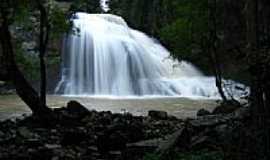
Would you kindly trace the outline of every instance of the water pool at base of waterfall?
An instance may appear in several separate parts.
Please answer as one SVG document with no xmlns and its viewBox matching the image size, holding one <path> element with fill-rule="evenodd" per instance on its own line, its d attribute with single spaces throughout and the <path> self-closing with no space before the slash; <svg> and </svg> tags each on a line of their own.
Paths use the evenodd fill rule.
<svg viewBox="0 0 270 160">
<path fill-rule="evenodd" d="M 57 108 L 65 106 L 68 101 L 73 100 L 77 100 L 91 110 L 104 111 L 111 111 L 114 113 L 123 113 L 128 112 L 139 116 L 143 115 L 145 116 L 149 110 L 159 110 L 166 111 L 170 114 L 175 116 L 179 118 L 195 117 L 198 110 L 204 108 L 210 111 L 214 109 L 217 104 L 215 100 L 198 99 L 196 100 L 185 98 L 161 97 L 157 98 L 150 97 L 146 98 L 136 97 L 120 99 L 119 97 L 103 98 L 105 97 L 82 97 L 62 96 L 50 95 L 47 97 L 48 105 L 52 108 Z M 17 95 L 7 95 L 5 96 L 0 96 L 0 121 L 9 118 L 14 118 L 19 117 L 23 114 L 30 114 L 31 112 L 30 110 Z"/>
</svg>

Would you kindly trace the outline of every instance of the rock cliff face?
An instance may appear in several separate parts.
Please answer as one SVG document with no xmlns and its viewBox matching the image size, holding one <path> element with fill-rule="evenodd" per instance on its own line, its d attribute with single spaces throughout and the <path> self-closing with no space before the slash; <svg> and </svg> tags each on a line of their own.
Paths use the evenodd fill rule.
<svg viewBox="0 0 270 160">
<path fill-rule="evenodd" d="M 17 22 L 13 24 L 10 28 L 13 38 L 13 45 L 15 50 L 17 63 L 19 67 L 25 76 L 32 85 L 39 91 L 39 67 L 38 48 L 39 24 L 39 20 L 37 19 L 39 12 L 35 11 L 36 12 L 32 12 L 30 16 L 25 18 L 22 22 Z M 47 91 L 51 94 L 54 90 L 55 86 L 59 80 L 61 55 L 62 43 L 63 36 L 51 36 L 48 46 L 48 51 L 45 57 L 47 66 Z M 7 77 L 7 72 L 5 66 L 4 59 L 2 53 L 1 44 L 0 46 L 0 77 L 4 80 L 6 80 L 2 78 Z M 71 1 L 57 1 L 56 6 L 65 12 L 69 12 Z"/>
<path fill-rule="evenodd" d="M 17 26 L 15 26 L 11 27 L 14 39 L 14 44 L 19 52 L 20 53 L 16 52 L 18 57 L 23 57 L 23 59 L 18 59 L 17 62 L 18 63 L 20 68 L 29 81 L 31 82 L 36 89 L 38 89 L 39 83 L 39 70 L 38 49 L 38 30 L 34 30 L 31 32 L 23 30 L 22 28 Z M 62 37 L 58 37 L 56 38 L 52 38 L 49 40 L 48 49 L 47 55 L 45 56 L 47 65 L 47 72 L 48 92 L 52 92 L 58 80 L 58 76 L 60 72 L 60 62 L 62 43 Z M 33 25 L 38 27 L 38 23 L 36 19 L 33 17 L 31 17 Z M 29 62 L 30 64 L 27 63 Z"/>
</svg>

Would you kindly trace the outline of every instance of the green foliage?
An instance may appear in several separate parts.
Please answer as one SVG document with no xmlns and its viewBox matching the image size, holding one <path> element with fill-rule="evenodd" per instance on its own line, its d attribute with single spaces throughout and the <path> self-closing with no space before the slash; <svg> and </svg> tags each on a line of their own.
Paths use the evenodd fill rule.
<svg viewBox="0 0 270 160">
<path fill-rule="evenodd" d="M 175 58 L 188 60 L 196 64 L 202 68 L 211 68 L 209 66 L 208 60 L 205 55 L 207 54 L 206 46 L 208 34 L 208 0 L 136 0 L 111 0 L 110 3 L 111 13 L 120 15 L 124 17 L 128 23 L 132 27 L 136 28 L 156 37 L 170 50 L 172 54 Z"/>
<path fill-rule="evenodd" d="M 191 51 L 192 48 L 191 48 L 190 44 L 192 44 L 191 33 L 189 27 L 189 23 L 187 20 L 179 18 L 174 22 L 173 23 L 162 28 L 161 28 L 159 36 L 160 36 L 162 41 L 166 43 L 169 48 L 171 48 L 172 53 L 175 53 L 176 58 L 177 56 L 186 59 L 190 55 Z"/>
<path fill-rule="evenodd" d="M 37 8 L 38 5 L 36 1 L 30 0 L 21 0 L 20 3 L 17 3 L 12 25 L 16 28 L 16 35 L 15 39 L 16 39 L 15 43 L 16 61 L 19 67 L 25 75 L 29 80 L 38 80 L 39 76 L 39 61 L 38 54 L 39 32 L 40 18 L 40 14 Z M 71 28 L 71 22 L 67 19 L 69 12 L 58 6 L 57 2 L 53 0 L 44 1 L 43 5 L 45 6 L 48 16 L 48 20 L 47 22 L 50 27 L 49 39 L 50 43 L 57 42 L 60 37 Z M 55 58 L 51 58 L 47 60 L 48 66 L 53 65 L 60 62 L 59 57 Z M 23 47 L 23 42 L 32 42 L 37 45 L 31 47 L 35 47 L 29 50 Z M 59 48 L 55 51 L 55 48 L 49 48 L 48 52 L 52 53 L 53 52 L 59 52 L 58 50 Z M 26 53 L 31 50 L 32 53 Z"/>
<path fill-rule="evenodd" d="M 65 11 L 56 5 L 53 5 L 50 11 L 50 13 L 49 20 L 52 27 L 52 31 L 51 31 L 53 38 L 59 38 L 59 36 L 61 36 L 71 28 L 71 23 L 68 19 L 67 17 L 68 15 Z"/>
<path fill-rule="evenodd" d="M 59 57 L 49 57 L 48 60 L 47 64 L 48 66 L 52 66 L 59 65 L 61 61 L 61 58 Z"/>
<path fill-rule="evenodd" d="M 184 0 L 173 3 L 175 8 L 174 15 L 175 17 L 173 21 L 160 29 L 158 35 L 163 44 L 164 44 L 171 50 L 174 57 L 187 60 L 192 62 L 196 64 L 202 68 L 210 68 L 209 66 L 205 66 L 208 64 L 208 60 L 209 59 L 205 58 L 207 53 L 206 46 L 208 30 L 208 5 L 206 0 L 196 1 L 198 0 Z"/>
<path fill-rule="evenodd" d="M 72 3 L 71 10 L 75 12 L 78 11 L 86 12 L 91 13 L 101 13 L 102 11 L 100 4 L 100 1 L 98 0 L 76 0 Z"/>
<path fill-rule="evenodd" d="M 27 55 L 27 53 L 24 53 L 24 52 L 21 48 L 17 46 L 16 48 L 16 52 L 15 59 L 17 63 L 17 64 L 21 71 L 25 74 L 26 78 L 33 81 L 34 80 L 38 80 L 39 78 L 39 58 L 37 56 L 31 55 Z"/>
</svg>

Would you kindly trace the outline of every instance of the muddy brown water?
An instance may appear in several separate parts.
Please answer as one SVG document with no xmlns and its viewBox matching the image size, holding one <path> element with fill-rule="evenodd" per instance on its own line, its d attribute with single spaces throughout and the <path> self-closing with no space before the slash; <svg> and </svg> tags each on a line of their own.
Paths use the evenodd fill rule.
<svg viewBox="0 0 270 160">
<path fill-rule="evenodd" d="M 168 112 L 171 115 L 173 115 L 179 118 L 192 118 L 196 117 L 196 114 L 199 109 L 204 108 L 212 111 L 217 104 L 215 100 L 197 100 L 185 98 L 139 98 L 121 99 L 111 98 L 77 97 L 67 97 L 61 96 L 49 95 L 47 98 L 47 102 L 50 107 L 54 108 L 61 107 L 65 106 L 68 101 L 73 100 L 77 100 L 91 110 L 104 111 L 111 111 L 114 113 L 120 113 L 129 112 L 135 115 L 147 115 L 149 110 L 160 110 Z M 14 118 L 19 117 L 24 114 L 30 114 L 31 112 L 30 110 L 18 96 L 14 95 L 9 95 L 7 96 L 0 96 L 0 120 L 4 120 L 10 118 Z"/>
</svg>

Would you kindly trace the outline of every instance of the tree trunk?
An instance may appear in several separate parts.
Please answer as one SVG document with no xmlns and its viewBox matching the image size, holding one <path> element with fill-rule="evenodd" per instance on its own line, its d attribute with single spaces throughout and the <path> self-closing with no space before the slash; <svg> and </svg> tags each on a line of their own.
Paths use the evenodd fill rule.
<svg viewBox="0 0 270 160">
<path fill-rule="evenodd" d="M 34 114 L 40 116 L 40 117 L 49 116 L 48 114 L 52 113 L 51 109 L 50 109 L 45 105 L 42 103 L 40 98 L 38 94 L 27 81 L 24 77 L 20 70 L 18 68 L 14 59 L 14 54 L 12 42 L 11 34 L 8 28 L 9 27 L 7 17 L 7 13 L 5 13 L 2 9 L 1 13 L 2 19 L 2 23 L 0 27 L 0 34 L 1 34 L 0 38 L 2 46 L 2 53 L 7 65 L 6 68 L 7 68 L 10 81 L 12 81 L 16 89 L 17 94 L 18 94 L 23 101 L 27 104 Z"/>
<path fill-rule="evenodd" d="M 252 113 L 253 127 L 256 128 L 257 132 L 260 133 L 257 137 L 257 144 L 251 144 L 256 146 L 258 148 L 254 148 L 256 154 L 266 159 L 270 159 L 270 115 L 269 107 L 270 95 L 269 91 L 270 87 L 269 80 L 270 82 L 270 74 L 269 69 L 270 65 L 266 58 L 269 58 L 269 54 L 268 51 L 260 47 L 259 21 L 258 10 L 258 6 L 259 0 L 247 0 L 246 5 L 247 37 L 247 47 L 249 55 L 249 61 L 250 63 L 249 70 L 252 78 L 251 83 L 251 105 Z"/>
<path fill-rule="evenodd" d="M 221 97 L 224 102 L 226 102 L 228 101 L 223 89 L 222 83 L 222 76 L 221 65 L 219 59 L 217 47 L 218 42 L 217 31 L 217 16 L 216 18 L 217 13 L 216 12 L 217 8 L 217 4 L 216 0 L 210 0 L 209 3 L 209 27 L 210 31 L 209 36 L 209 44 L 210 60 L 213 66 L 213 70 L 215 77 L 216 82 L 216 86 Z"/>
<path fill-rule="evenodd" d="M 49 31 L 50 27 L 49 25 L 47 13 L 45 8 L 41 2 L 39 1 L 37 1 L 39 10 L 40 10 L 40 26 L 39 45 L 39 50 L 40 68 L 40 80 L 41 78 L 40 87 L 40 95 L 41 103 L 44 105 L 46 105 L 46 92 L 47 88 L 46 77 L 47 77 L 46 70 L 46 66 L 45 59 L 44 59 L 47 48 L 48 41 L 49 37 Z"/>
</svg>

